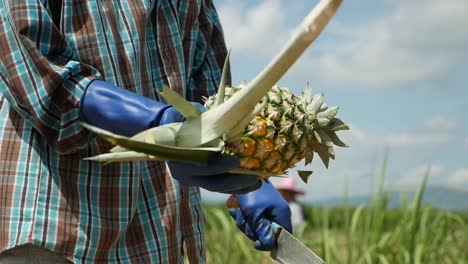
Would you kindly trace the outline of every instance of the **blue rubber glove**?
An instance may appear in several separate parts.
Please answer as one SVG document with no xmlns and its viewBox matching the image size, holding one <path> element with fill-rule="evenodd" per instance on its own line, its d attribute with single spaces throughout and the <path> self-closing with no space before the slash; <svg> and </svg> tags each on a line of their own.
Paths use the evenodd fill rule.
<svg viewBox="0 0 468 264">
<path fill-rule="evenodd" d="M 183 121 L 183 117 L 173 106 L 156 101 L 136 94 L 107 82 L 99 80 L 93 80 L 86 89 L 80 103 L 80 118 L 84 121 L 95 126 L 120 135 L 131 136 L 150 128 L 170 123 Z M 202 105 L 198 103 L 192 103 L 200 109 L 204 109 Z"/>
<path fill-rule="evenodd" d="M 168 161 L 167 163 L 173 177 L 178 180 L 180 184 L 190 186 L 195 185 L 210 191 L 231 194 L 247 193 L 260 188 L 261 182 L 255 175 L 235 174 L 227 173 L 227 171 L 235 168 L 239 168 L 240 162 L 239 158 L 233 156 L 223 155 L 220 154 L 216 159 L 205 165 L 198 165 L 180 162 Z"/>
<path fill-rule="evenodd" d="M 257 190 L 246 194 L 236 195 L 235 196 L 240 208 L 231 208 L 230 213 L 236 222 L 239 229 L 254 242 L 255 248 L 259 250 L 268 251 L 272 249 L 275 243 L 276 239 L 274 230 L 271 225 L 271 221 L 276 222 L 292 234 L 291 211 L 287 203 L 281 195 L 268 180 L 263 180 L 261 187 Z"/>
</svg>

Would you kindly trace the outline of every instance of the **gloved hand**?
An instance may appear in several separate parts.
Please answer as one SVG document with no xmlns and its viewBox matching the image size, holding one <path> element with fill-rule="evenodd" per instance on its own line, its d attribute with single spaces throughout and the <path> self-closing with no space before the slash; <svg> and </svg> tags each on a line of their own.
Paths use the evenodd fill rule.
<svg viewBox="0 0 468 264">
<path fill-rule="evenodd" d="M 107 82 L 99 80 L 93 80 L 88 86 L 80 102 L 80 118 L 84 121 L 95 126 L 120 135 L 131 136 L 150 128 L 170 123 L 183 121 L 183 117 L 173 106 L 156 101 L 136 94 Z M 202 105 L 198 103 L 192 103 L 200 109 L 204 109 Z"/>
<path fill-rule="evenodd" d="M 173 177 L 178 180 L 180 184 L 191 186 L 195 185 L 210 191 L 230 194 L 239 193 L 247 193 L 257 189 L 261 186 L 261 181 L 257 177 L 253 175 L 235 174 L 227 173 L 230 169 L 238 168 L 240 164 L 239 158 L 233 156 L 223 155 L 220 154 L 217 158 L 205 165 L 196 165 L 182 162 L 168 161 L 167 163 Z"/>
<path fill-rule="evenodd" d="M 230 213 L 236 222 L 239 229 L 254 242 L 255 248 L 259 250 L 268 251 L 272 249 L 276 240 L 274 231 L 271 225 L 270 221 L 274 221 L 292 234 L 291 212 L 287 203 L 280 194 L 268 180 L 262 180 L 262 185 L 258 190 L 245 194 L 235 195 L 240 208 L 231 208 Z"/>
<path fill-rule="evenodd" d="M 120 135 L 131 136 L 150 128 L 171 123 L 184 121 L 184 117 L 172 106 L 141 96 L 101 80 L 95 80 L 90 83 L 81 99 L 80 108 L 80 116 L 82 120 L 90 124 Z M 257 189 L 261 185 L 256 176 L 248 175 L 238 175 L 226 173 L 228 171 L 239 166 L 239 159 L 235 157 L 220 155 L 216 160 L 204 165 L 196 165 L 179 162 L 168 162 L 172 176 L 178 180 L 183 185 L 199 186 L 211 191 L 226 193 L 242 193 Z M 201 104 L 192 103 L 202 111 L 206 110 Z"/>
</svg>

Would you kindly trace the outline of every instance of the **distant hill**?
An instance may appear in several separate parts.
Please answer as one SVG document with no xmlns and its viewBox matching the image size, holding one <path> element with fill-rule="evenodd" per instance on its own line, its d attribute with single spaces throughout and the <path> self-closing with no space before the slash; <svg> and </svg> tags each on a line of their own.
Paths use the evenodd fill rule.
<svg viewBox="0 0 468 264">
<path fill-rule="evenodd" d="M 468 211 L 468 191 L 444 186 L 427 186 L 423 198 L 423 204 L 431 205 L 433 207 L 441 209 L 445 209 L 459 211 Z M 397 208 L 401 206 L 401 198 L 403 194 L 406 194 L 408 203 L 411 203 L 416 195 L 416 190 L 406 191 L 401 190 L 397 191 L 392 191 L 388 207 Z M 344 203 L 343 197 L 334 197 L 323 199 L 318 201 L 314 201 L 314 204 L 333 207 L 343 205 Z M 367 204 L 373 199 L 369 196 L 351 196 L 348 203 L 352 206 L 357 206 L 363 204 Z"/>
</svg>

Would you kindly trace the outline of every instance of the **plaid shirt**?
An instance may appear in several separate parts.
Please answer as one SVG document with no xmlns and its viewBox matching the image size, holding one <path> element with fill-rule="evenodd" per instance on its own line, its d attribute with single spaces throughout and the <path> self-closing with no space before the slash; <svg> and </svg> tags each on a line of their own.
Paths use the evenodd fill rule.
<svg viewBox="0 0 468 264">
<path fill-rule="evenodd" d="M 126 162 L 107 165 L 83 160 L 83 158 L 107 152 L 111 146 L 90 134 L 79 125 L 78 105 L 84 89 L 92 79 L 100 78 L 144 96 L 158 100 L 158 91 L 165 83 L 189 100 L 196 101 L 215 92 L 226 53 L 221 26 L 211 0 L 136 0 L 132 1 L 52 0 L 19 0 L 0 3 L 0 191 L 0 252 L 19 245 L 31 243 L 58 252 L 76 263 L 100 262 L 105 263 L 183 263 L 184 254 L 192 262 L 205 262 L 203 215 L 198 188 L 181 186 L 171 178 L 163 162 Z"/>
</svg>

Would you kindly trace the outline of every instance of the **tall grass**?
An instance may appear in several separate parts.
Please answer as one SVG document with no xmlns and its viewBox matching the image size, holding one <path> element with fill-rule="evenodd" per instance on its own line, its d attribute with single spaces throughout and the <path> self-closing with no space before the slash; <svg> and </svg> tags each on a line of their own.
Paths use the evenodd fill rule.
<svg viewBox="0 0 468 264">
<path fill-rule="evenodd" d="M 422 199 L 430 172 L 428 168 L 425 176 L 418 189 L 415 197 L 410 202 L 405 194 L 401 198 L 401 207 L 397 209 L 388 207 L 391 193 L 384 190 L 387 165 L 387 160 L 385 157 L 380 174 L 380 181 L 370 206 L 363 205 L 353 208 L 349 205 L 347 191 L 345 191 L 344 206 L 337 208 L 307 206 L 304 212 L 308 223 L 294 232 L 295 236 L 324 259 L 328 263 L 363 263 L 367 264 L 380 263 L 406 263 L 410 264 L 427 263 L 468 263 L 468 213 L 459 213 L 435 209 L 422 204 Z M 207 220 L 206 231 L 208 256 L 207 263 L 275 263 L 270 258 L 268 252 L 256 251 L 253 247 L 253 243 L 243 236 L 223 206 L 206 205 L 205 211 Z"/>
</svg>

